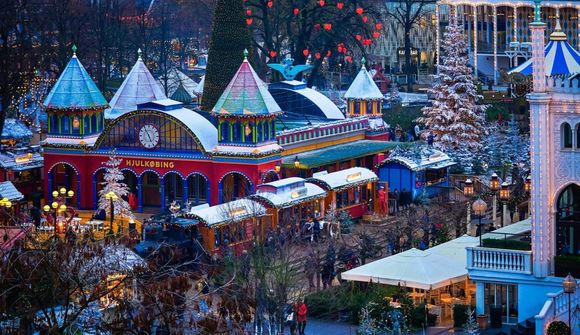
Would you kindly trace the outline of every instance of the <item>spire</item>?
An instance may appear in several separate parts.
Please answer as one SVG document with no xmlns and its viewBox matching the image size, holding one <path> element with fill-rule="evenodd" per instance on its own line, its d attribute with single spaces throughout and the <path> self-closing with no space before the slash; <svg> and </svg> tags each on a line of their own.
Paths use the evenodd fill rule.
<svg viewBox="0 0 580 335">
<path fill-rule="evenodd" d="M 77 48 L 75 44 L 73 44 L 72 48 L 71 48 L 73 52 L 73 57 L 76 57 L 76 54 Z"/>
<path fill-rule="evenodd" d="M 137 51 L 138 56 L 138 60 L 142 60 L 142 50 L 139 48 Z"/>
<path fill-rule="evenodd" d="M 246 49 L 244 49 L 243 54 L 244 58 L 244 62 L 247 62 L 248 52 L 248 50 Z"/>
<path fill-rule="evenodd" d="M 362 57 L 361 62 L 361 67 L 366 69 L 366 61 L 365 57 Z"/>
<path fill-rule="evenodd" d="M 566 34 L 562 31 L 561 27 L 560 20 L 559 16 L 557 16 L 556 26 L 554 30 L 550 35 L 550 40 L 553 41 L 563 41 L 567 40 L 567 38 Z"/>
</svg>

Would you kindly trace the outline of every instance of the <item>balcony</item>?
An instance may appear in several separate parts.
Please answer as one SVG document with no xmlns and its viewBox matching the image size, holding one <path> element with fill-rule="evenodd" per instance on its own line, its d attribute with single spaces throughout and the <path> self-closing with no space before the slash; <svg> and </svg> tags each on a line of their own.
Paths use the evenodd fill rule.
<svg viewBox="0 0 580 335">
<path fill-rule="evenodd" d="M 524 274 L 532 274 L 532 251 L 500 249 L 480 247 L 467 247 L 467 270 L 479 270 L 500 272 Z"/>
</svg>

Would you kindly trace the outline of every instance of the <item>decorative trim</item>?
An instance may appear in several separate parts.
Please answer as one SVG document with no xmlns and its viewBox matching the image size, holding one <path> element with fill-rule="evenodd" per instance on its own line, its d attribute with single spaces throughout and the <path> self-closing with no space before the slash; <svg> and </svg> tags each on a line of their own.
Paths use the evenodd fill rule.
<svg viewBox="0 0 580 335">
<path fill-rule="evenodd" d="M 241 172 L 236 170 L 231 170 L 233 171 L 228 172 L 221 177 L 218 181 L 218 184 L 221 184 L 224 178 L 231 174 L 239 174 L 243 176 L 250 184 L 250 186 L 253 186 L 254 183 L 251 180 L 247 175 Z"/>
<path fill-rule="evenodd" d="M 54 168 L 57 165 L 61 164 L 70 166 L 76 173 L 76 174 L 80 176 L 80 172 L 78 170 L 75 166 L 68 162 L 59 161 L 59 162 L 54 163 L 49 169 L 48 171 L 51 172 Z"/>
<path fill-rule="evenodd" d="M 140 177 L 141 177 L 148 172 L 151 172 L 158 176 L 160 179 L 161 177 L 160 173 L 154 170 L 150 169 L 147 169 L 143 171 L 137 176 Z"/>
</svg>

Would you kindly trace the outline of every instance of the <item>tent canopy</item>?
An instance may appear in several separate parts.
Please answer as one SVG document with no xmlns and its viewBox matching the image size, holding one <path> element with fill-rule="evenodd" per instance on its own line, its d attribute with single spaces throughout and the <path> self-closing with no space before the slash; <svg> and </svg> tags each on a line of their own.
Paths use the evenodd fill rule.
<svg viewBox="0 0 580 335">
<path fill-rule="evenodd" d="M 478 238 L 465 235 L 464 236 L 423 251 L 414 248 L 398 254 L 384 258 L 342 273 L 342 279 L 352 281 L 371 282 L 392 285 L 400 285 L 419 289 L 430 290 L 443 287 L 467 279 L 466 258 L 466 247 L 472 247 L 478 245 Z"/>
</svg>

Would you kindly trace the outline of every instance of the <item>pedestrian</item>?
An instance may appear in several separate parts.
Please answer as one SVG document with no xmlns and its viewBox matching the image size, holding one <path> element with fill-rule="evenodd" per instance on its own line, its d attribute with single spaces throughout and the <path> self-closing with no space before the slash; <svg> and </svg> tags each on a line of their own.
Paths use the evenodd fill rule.
<svg viewBox="0 0 580 335">
<path fill-rule="evenodd" d="M 427 138 L 427 142 L 429 146 L 432 146 L 434 141 L 434 137 L 435 137 L 432 131 L 431 131 L 428 136 Z"/>
<path fill-rule="evenodd" d="M 397 188 L 395 188 L 393 194 L 393 198 L 395 201 L 395 210 L 397 214 L 400 210 L 400 194 Z"/>
<path fill-rule="evenodd" d="M 290 313 L 287 317 L 287 321 L 289 325 L 290 331 L 290 335 L 296 335 L 297 333 L 297 322 L 296 318 L 297 316 L 297 312 L 299 307 L 297 303 L 295 303 L 294 305 L 293 303 Z"/>
<path fill-rule="evenodd" d="M 307 318 L 307 307 L 304 301 L 299 301 L 298 306 L 296 319 L 297 319 L 299 335 L 305 335 L 305 330 Z"/>
<path fill-rule="evenodd" d="M 314 241 L 318 243 L 319 242 L 321 230 L 320 223 L 314 216 L 313 223 Z"/>
</svg>

